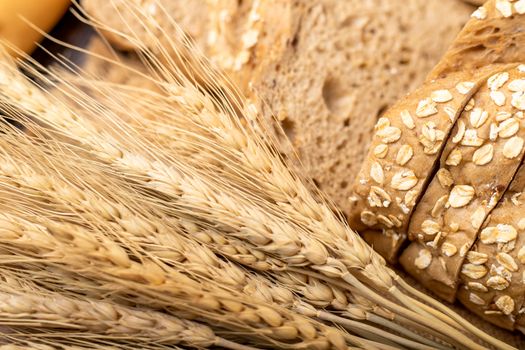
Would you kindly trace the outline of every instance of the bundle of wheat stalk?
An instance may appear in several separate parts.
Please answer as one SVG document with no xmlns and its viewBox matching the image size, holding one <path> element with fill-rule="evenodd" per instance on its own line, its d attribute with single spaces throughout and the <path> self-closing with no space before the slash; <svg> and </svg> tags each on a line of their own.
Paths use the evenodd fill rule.
<svg viewBox="0 0 525 350">
<path fill-rule="evenodd" d="M 300 349 L 346 348 L 351 347 L 388 349 L 402 347 L 419 349 L 456 347 L 480 349 L 474 338 L 500 349 L 511 347 L 483 333 L 438 302 L 413 289 L 385 265 L 384 261 L 345 224 L 322 194 L 309 192 L 300 176 L 291 172 L 262 127 L 256 110 L 185 41 L 183 33 L 176 39 L 167 37 L 161 25 L 129 4 L 149 37 L 125 35 L 92 19 L 91 25 L 135 43 L 148 69 L 148 75 L 126 66 L 128 73 L 142 76 L 159 90 L 154 91 L 108 83 L 97 77 L 63 71 L 49 71 L 28 60 L 18 62 L 37 83 L 29 81 L 5 53 L 0 60 L 0 105 L 5 117 L 24 128 L 2 126 L 0 174 L 0 263 L 6 286 L 0 290 L 0 323 L 21 332 L 26 327 L 56 331 L 57 339 L 85 335 L 101 341 L 148 339 L 153 343 L 202 347 L 213 345 L 246 350 L 245 341 L 254 346 Z M 50 298 L 61 301 L 51 306 L 44 301 Z M 63 69 L 78 69 L 62 60 Z M 69 312 L 86 308 L 92 313 Z"/>
</svg>

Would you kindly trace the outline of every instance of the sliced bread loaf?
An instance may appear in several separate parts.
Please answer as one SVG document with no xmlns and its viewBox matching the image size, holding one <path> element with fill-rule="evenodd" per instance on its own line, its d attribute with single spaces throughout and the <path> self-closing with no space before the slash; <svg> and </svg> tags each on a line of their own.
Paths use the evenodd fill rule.
<svg viewBox="0 0 525 350">
<path fill-rule="evenodd" d="M 190 28 L 186 31 L 196 40 L 218 66 L 226 70 L 247 95 L 260 97 L 266 104 L 261 106 L 266 116 L 276 115 L 280 124 L 269 124 L 279 136 L 281 127 L 292 142 L 304 167 L 302 173 L 311 178 L 344 212 L 348 213 L 351 184 L 364 158 L 375 123 L 389 105 L 419 83 L 442 54 L 468 18 L 472 8 L 458 0 L 360 1 L 313 0 L 301 1 L 286 0 L 250 1 L 217 0 L 209 3 L 206 10 L 199 6 L 180 6 L 184 2 L 163 0 L 166 10 L 176 18 L 184 17 L 183 13 L 195 19 L 192 24 L 200 23 L 200 30 Z M 118 22 L 119 17 L 107 12 L 103 0 L 83 0 L 85 7 L 95 17 Z M 162 11 L 153 9 L 150 2 L 141 2 L 162 21 Z M 281 151 L 289 156 L 293 152 L 284 138 Z M 210 21 L 205 22 L 206 12 Z M 180 24 L 186 29 L 185 21 Z"/>
<path fill-rule="evenodd" d="M 525 257 L 521 235 L 525 227 L 520 198 L 523 187 L 525 88 L 525 6 L 525 1 L 491 0 L 475 12 L 443 59 L 431 73 L 423 87 L 406 97 L 385 113 L 390 123 L 380 120 L 369 154 L 354 185 L 357 193 L 352 220 L 370 228 L 362 231 L 372 245 L 382 244 L 390 249 L 378 250 L 391 260 L 395 262 L 399 238 L 407 236 L 412 242 L 402 253 L 400 261 L 405 270 L 436 294 L 450 301 L 458 297 L 469 308 L 500 327 L 523 330 L 523 272 L 521 258 Z M 402 148 L 384 141 L 384 129 L 391 126 L 398 127 L 396 141 L 412 146 L 413 152 L 410 157 L 398 157 L 396 152 L 388 153 L 390 149 Z M 422 159 L 422 149 L 414 148 L 414 140 L 418 135 L 418 126 L 430 124 L 419 133 L 424 137 L 442 141 L 439 149 Z M 398 204 L 397 197 L 403 198 L 391 185 L 403 183 L 398 180 L 411 181 L 404 189 L 414 199 L 413 206 L 406 208 Z M 452 123 L 442 126 L 436 118 L 460 97 L 464 96 L 459 109 L 449 108 Z M 393 198 L 388 205 L 373 200 L 372 191 L 381 181 L 384 194 Z M 419 102 L 414 114 L 410 108 L 403 116 L 396 106 L 414 107 L 413 99 L 428 86 L 434 86 Z M 395 176 L 399 159 L 406 161 L 410 176 Z M 442 83 L 456 79 L 463 75 L 451 90 L 436 90 Z M 379 158 L 383 153 L 374 151 L 379 147 L 387 150 L 383 158 Z M 393 225 L 396 234 L 391 235 Z M 415 114 L 416 118 L 406 117 Z"/>
</svg>

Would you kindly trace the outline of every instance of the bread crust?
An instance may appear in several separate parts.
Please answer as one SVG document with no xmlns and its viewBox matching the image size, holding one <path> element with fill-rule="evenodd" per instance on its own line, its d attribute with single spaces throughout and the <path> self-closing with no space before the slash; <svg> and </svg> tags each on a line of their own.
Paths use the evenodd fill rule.
<svg viewBox="0 0 525 350">
<path fill-rule="evenodd" d="M 512 93 L 508 88 L 509 84 L 525 77 L 517 68 L 496 70 L 476 93 L 468 109 L 461 114 L 441 155 L 440 166 L 419 202 L 410 220 L 408 231 L 409 238 L 420 243 L 417 250 L 413 248 L 402 255 L 401 262 L 403 266 L 412 275 L 415 269 L 425 269 L 415 263 L 419 256 L 430 251 L 432 258 L 430 265 L 436 265 L 426 273 L 425 281 L 434 280 L 431 287 L 436 289 L 436 283 L 443 283 L 437 294 L 446 300 L 453 301 L 459 281 L 458 275 L 462 267 L 465 256 L 476 240 L 480 227 L 505 192 L 522 161 L 525 150 L 522 144 L 525 136 L 525 122 L 521 117 L 524 115 L 511 105 Z M 493 136 L 495 127 L 500 130 Z"/>
<path fill-rule="evenodd" d="M 373 138 L 368 156 L 361 169 L 354 185 L 354 194 L 350 219 L 351 226 L 358 230 L 371 229 L 380 231 L 389 238 L 379 238 L 377 234 L 369 234 L 364 238 L 377 249 L 388 252 L 387 260 L 395 263 L 396 256 L 404 241 L 412 211 L 426 187 L 435 165 L 456 120 L 472 96 L 484 81 L 483 77 L 477 77 L 471 72 L 460 72 L 451 74 L 445 78 L 429 82 L 406 97 L 395 105 L 381 118 L 376 126 L 376 134 Z M 455 87 L 462 84 L 469 87 L 459 90 Z M 402 155 L 407 152 L 412 153 L 407 156 Z"/>
</svg>

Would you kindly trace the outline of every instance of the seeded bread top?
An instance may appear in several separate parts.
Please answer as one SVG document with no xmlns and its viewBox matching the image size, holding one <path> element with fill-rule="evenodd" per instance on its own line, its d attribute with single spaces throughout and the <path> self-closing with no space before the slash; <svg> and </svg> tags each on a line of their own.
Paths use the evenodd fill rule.
<svg viewBox="0 0 525 350">
<path fill-rule="evenodd" d="M 504 197 L 485 222 L 477 241 L 467 256 L 460 275 L 462 285 L 458 292 L 458 298 L 470 309 L 484 318 L 490 317 L 501 326 L 512 330 L 517 325 L 524 323 L 524 303 L 525 295 L 524 291 L 525 253 L 525 199 L 522 195 L 525 185 L 525 166 L 522 165 Z"/>
<path fill-rule="evenodd" d="M 433 166 L 439 158 L 443 146 L 458 116 L 484 79 L 480 78 L 474 79 L 470 72 L 450 74 L 447 78 L 430 82 L 406 97 L 387 112 L 376 124 L 375 133 L 367 159 L 363 165 L 354 185 L 353 209 L 350 218 L 352 227 L 361 230 L 367 228 L 377 229 L 385 231 L 406 232 L 410 216 L 420 194 L 426 185 L 426 180 L 432 172 Z"/>
<path fill-rule="evenodd" d="M 428 279 L 434 279 L 433 288 L 438 281 L 445 285 L 439 288 L 440 296 L 448 300 L 453 300 L 457 288 L 458 276 L 465 256 L 475 241 L 478 231 L 485 219 L 496 205 L 510 183 L 522 160 L 524 152 L 525 124 L 522 111 L 513 106 L 518 102 L 512 97 L 525 75 L 517 67 L 492 74 L 468 104 L 456 124 L 441 156 L 440 167 L 417 206 L 411 219 L 408 231 L 410 239 L 421 242 L 417 255 L 408 254 L 401 262 L 407 270 L 415 269 L 426 269 L 432 264 L 436 265 L 429 273 Z"/>
</svg>

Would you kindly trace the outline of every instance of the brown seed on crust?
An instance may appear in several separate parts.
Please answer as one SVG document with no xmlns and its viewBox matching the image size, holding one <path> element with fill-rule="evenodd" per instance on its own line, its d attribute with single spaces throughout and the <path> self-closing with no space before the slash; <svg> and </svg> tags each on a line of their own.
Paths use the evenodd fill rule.
<svg viewBox="0 0 525 350">
<path fill-rule="evenodd" d="M 459 143 L 462 139 L 465 133 L 466 127 L 465 128 L 465 123 L 461 120 L 459 120 L 457 124 L 458 125 L 458 129 L 456 135 L 452 138 L 452 142 L 455 143 Z"/>
<path fill-rule="evenodd" d="M 423 118 L 428 117 L 437 113 L 438 112 L 436 103 L 430 98 L 425 98 L 427 99 L 420 100 L 416 109 L 416 115 L 419 117 Z"/>
<path fill-rule="evenodd" d="M 452 188 L 448 201 L 453 208 L 459 208 L 465 206 L 470 203 L 473 198 L 475 194 L 475 191 L 473 187 L 468 185 L 457 185 Z"/>
<path fill-rule="evenodd" d="M 418 180 L 413 171 L 409 169 L 405 169 L 398 172 L 392 177 L 391 183 L 391 187 L 395 189 L 404 191 L 409 190 L 417 184 Z"/>
<path fill-rule="evenodd" d="M 474 128 L 478 128 L 480 127 L 485 123 L 488 118 L 488 112 L 480 108 L 475 108 L 471 111 L 469 121 L 470 119 L 470 123 Z"/>
<path fill-rule="evenodd" d="M 485 276 L 488 272 L 485 266 L 482 265 L 464 264 L 461 269 L 461 273 L 468 277 L 472 279 L 479 279 Z"/>
<path fill-rule="evenodd" d="M 451 122 L 453 122 L 455 121 L 455 117 L 456 111 L 453 107 L 446 105 L 443 109 L 445 113 L 446 113 L 449 118 Z"/>
<path fill-rule="evenodd" d="M 495 290 L 499 290 L 500 291 L 505 289 L 509 287 L 509 282 L 504 278 L 498 275 L 494 276 L 492 276 L 487 279 L 486 285 L 491 288 Z"/>
<path fill-rule="evenodd" d="M 393 143 L 397 141 L 401 136 L 401 131 L 399 128 L 391 126 L 387 126 L 382 129 L 378 131 L 377 131 L 376 135 L 380 138 L 383 143 Z"/>
<path fill-rule="evenodd" d="M 477 130 L 473 129 L 467 129 L 461 141 L 461 145 L 468 146 L 472 146 L 477 147 L 482 145 L 483 143 L 483 139 L 479 138 L 477 132 Z"/>
<path fill-rule="evenodd" d="M 370 175 L 370 176 L 375 182 L 379 184 L 383 184 L 384 180 L 384 174 L 383 169 L 380 163 L 378 162 L 373 162 L 371 166 Z"/>
<path fill-rule="evenodd" d="M 487 292 L 488 290 L 488 288 L 482 284 L 478 282 L 468 282 L 468 284 L 467 285 L 469 290 L 473 290 L 481 292 Z"/>
<path fill-rule="evenodd" d="M 411 190 L 407 192 L 404 197 L 404 202 L 408 207 L 412 207 L 416 204 L 415 203 L 417 196 L 417 191 L 413 190 Z"/>
<path fill-rule="evenodd" d="M 512 96 L 511 105 L 520 110 L 525 110 L 525 93 L 524 91 L 520 91 L 512 94 Z"/>
<path fill-rule="evenodd" d="M 375 186 L 371 186 L 368 198 L 369 205 L 372 207 L 385 207 L 385 208 L 389 206 L 391 202 L 391 198 L 389 194 L 383 189 L 379 187 Z"/>
<path fill-rule="evenodd" d="M 375 226 L 373 225 L 377 224 L 377 219 L 376 215 L 372 212 L 367 210 L 365 210 L 361 212 L 360 216 L 362 223 L 370 227 L 371 226 Z"/>
<path fill-rule="evenodd" d="M 470 293 L 469 296 L 469 300 L 473 303 L 477 305 L 485 305 L 485 301 L 480 297 L 476 294 L 474 293 Z"/>
<path fill-rule="evenodd" d="M 465 95 L 469 93 L 471 89 L 475 86 L 475 83 L 471 82 L 461 82 L 456 85 L 456 90 L 461 94 Z"/>
<path fill-rule="evenodd" d="M 415 125 L 414 121 L 408 110 L 403 110 L 400 115 L 401 115 L 401 119 L 403 123 L 406 127 L 410 129 L 414 129 Z"/>
<path fill-rule="evenodd" d="M 481 253 L 474 251 L 469 251 L 467 254 L 467 259 L 469 262 L 470 263 L 476 265 L 481 265 L 487 262 L 488 260 L 488 255 L 483 253 Z"/>
<path fill-rule="evenodd" d="M 486 19 L 487 15 L 487 10 L 482 6 L 478 8 L 471 14 L 472 19 L 473 18 L 475 18 L 479 20 L 483 20 Z"/>
<path fill-rule="evenodd" d="M 497 125 L 496 123 L 492 123 L 490 124 L 489 139 L 492 141 L 496 141 L 497 139 L 499 130 Z"/>
<path fill-rule="evenodd" d="M 454 256 L 457 252 L 458 250 L 456 246 L 450 243 L 446 242 L 444 242 L 441 247 L 441 250 L 442 254 L 448 257 Z"/>
<path fill-rule="evenodd" d="M 525 264 L 525 246 L 522 246 L 518 252 L 517 257 L 520 262 L 520 263 Z"/>
<path fill-rule="evenodd" d="M 508 270 L 514 272 L 518 270 L 518 267 L 516 263 L 512 257 L 507 253 L 501 252 L 496 255 L 496 260 L 503 266 Z"/>
<path fill-rule="evenodd" d="M 514 7 L 517 13 L 520 14 L 525 14 L 525 1 L 523 0 L 518 0 L 518 1 L 514 3 Z M 521 65 L 517 67 L 520 72 L 524 72 L 522 71 L 524 70 L 519 68 L 525 65 Z"/>
<path fill-rule="evenodd" d="M 432 92 L 431 95 L 431 99 L 435 102 L 442 103 L 447 102 L 453 99 L 453 97 L 449 90 L 444 89 L 442 90 L 437 90 Z"/>
<path fill-rule="evenodd" d="M 462 154 L 460 150 L 456 148 L 455 149 L 451 151 L 451 152 L 448 156 L 445 162 L 445 164 L 451 166 L 455 166 L 459 165 L 462 159 Z"/>
<path fill-rule="evenodd" d="M 380 117 L 377 121 L 374 127 L 374 130 L 377 131 L 383 130 L 385 128 L 389 126 L 390 126 L 390 121 L 388 118 L 384 117 Z"/>
<path fill-rule="evenodd" d="M 482 224 L 485 217 L 485 211 L 483 207 L 484 206 L 479 206 L 472 215 L 471 218 L 471 223 L 473 227 L 473 228 L 478 229 L 480 228 Z"/>
<path fill-rule="evenodd" d="M 496 9 L 500 12 L 503 17 L 508 17 L 512 16 L 512 4 L 507 0 L 496 0 L 496 6 L 495 4 Z"/>
<path fill-rule="evenodd" d="M 521 152 L 524 144 L 524 140 L 520 137 L 515 136 L 506 141 L 505 145 L 504 143 L 503 154 L 504 156 L 509 159 L 516 158 Z"/>
<path fill-rule="evenodd" d="M 492 159 L 493 157 L 494 149 L 492 144 L 486 144 L 475 151 L 473 155 L 472 160 L 476 165 L 485 165 L 489 163 Z"/>
<path fill-rule="evenodd" d="M 515 305 L 514 301 L 510 296 L 506 295 L 505 295 L 498 298 L 495 303 L 499 310 L 500 309 L 505 315 L 509 315 L 513 312 Z"/>
<path fill-rule="evenodd" d="M 436 222 L 432 220 L 428 220 L 428 219 L 424 221 L 421 226 L 421 229 L 425 234 L 430 235 L 434 235 L 440 231 L 440 225 Z"/>
<path fill-rule="evenodd" d="M 490 96 L 491 100 L 498 106 L 504 106 L 506 101 L 506 98 L 504 93 L 500 91 L 491 91 Z"/>
<path fill-rule="evenodd" d="M 453 185 L 454 182 L 451 173 L 447 169 L 443 168 L 440 168 L 436 174 L 439 182 L 442 187 L 447 188 Z"/>
<path fill-rule="evenodd" d="M 436 218 L 440 216 L 441 216 L 442 213 L 444 209 L 448 199 L 448 195 L 443 195 L 437 200 L 431 212 L 432 217 Z"/>
<path fill-rule="evenodd" d="M 496 114 L 496 121 L 501 122 L 511 117 L 513 115 L 510 113 L 505 111 L 501 111 Z"/>
<path fill-rule="evenodd" d="M 459 254 L 462 257 L 464 257 L 467 253 L 470 247 L 470 245 L 467 241 L 467 243 L 465 243 L 460 247 Z M 454 231 L 458 231 L 456 230 L 459 228 L 455 227 L 457 229 Z M 454 225 L 456 226 L 457 224 Z"/>
<path fill-rule="evenodd" d="M 496 90 L 503 86 L 508 80 L 509 78 L 509 73 L 507 72 L 502 72 L 493 75 L 488 79 L 487 83 L 488 87 L 492 90 Z"/>
<path fill-rule="evenodd" d="M 401 146 L 396 157 L 396 163 L 402 166 L 406 164 L 413 156 L 413 150 L 411 146 L 407 144 Z"/>
<path fill-rule="evenodd" d="M 387 154 L 388 150 L 388 146 L 385 144 L 378 144 L 374 149 L 374 155 L 378 158 L 384 158 Z"/>
<path fill-rule="evenodd" d="M 519 130 L 519 121 L 516 119 L 512 117 L 512 118 L 507 119 L 502 122 L 498 125 L 498 135 L 503 138 L 508 138 L 514 136 Z"/>
<path fill-rule="evenodd" d="M 421 269 L 425 269 L 431 264 L 432 260 L 432 255 L 430 251 L 426 249 L 422 249 L 421 251 L 420 249 L 418 256 L 415 260 L 414 263 L 417 268 Z"/>
<path fill-rule="evenodd" d="M 511 81 L 508 86 L 508 89 L 513 92 L 525 91 L 525 79 L 517 79 L 512 81 Z"/>
</svg>

